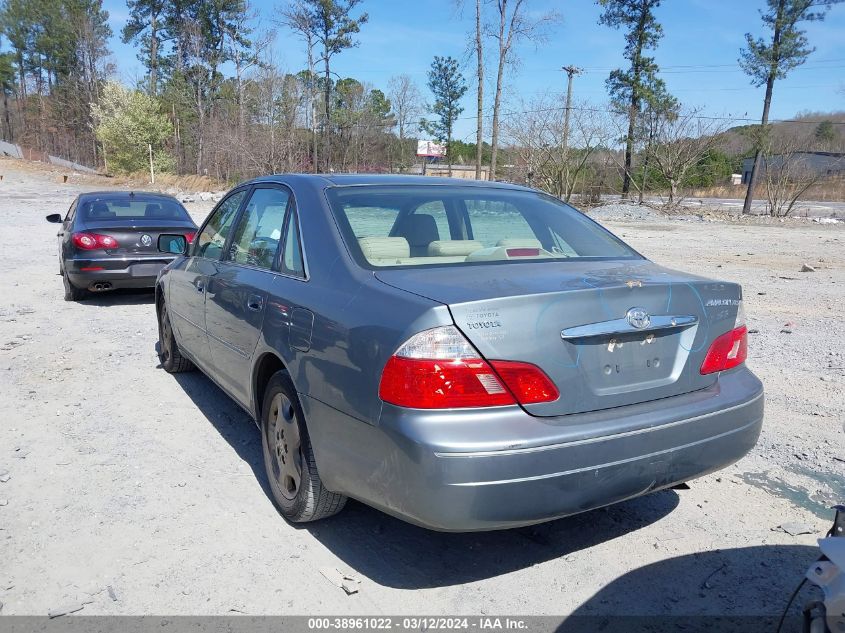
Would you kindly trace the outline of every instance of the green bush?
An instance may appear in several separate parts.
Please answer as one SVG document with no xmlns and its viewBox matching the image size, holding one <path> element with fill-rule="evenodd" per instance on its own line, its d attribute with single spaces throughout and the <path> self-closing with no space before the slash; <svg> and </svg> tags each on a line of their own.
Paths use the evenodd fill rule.
<svg viewBox="0 0 845 633">
<path fill-rule="evenodd" d="M 174 166 L 173 158 L 164 147 L 173 132 L 172 123 L 162 114 L 156 100 L 143 92 L 128 89 L 117 82 L 106 82 L 99 103 L 91 106 L 97 139 L 102 143 L 109 169 L 118 173 L 130 173 L 149 169 L 149 146 L 152 145 L 153 163 L 156 172 L 170 172 Z"/>
</svg>

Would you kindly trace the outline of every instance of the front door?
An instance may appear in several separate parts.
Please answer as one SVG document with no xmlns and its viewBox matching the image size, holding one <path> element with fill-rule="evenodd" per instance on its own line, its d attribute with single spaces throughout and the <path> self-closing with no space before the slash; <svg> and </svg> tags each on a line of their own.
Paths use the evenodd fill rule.
<svg viewBox="0 0 845 633">
<path fill-rule="evenodd" d="M 261 332 L 269 293 L 278 270 L 278 256 L 287 211 L 291 197 L 288 189 L 282 186 L 261 185 L 254 188 L 239 218 L 226 252 L 218 265 L 218 273 L 208 280 L 205 313 L 206 328 L 216 377 L 223 387 L 244 404 L 248 406 L 250 379 L 250 362 Z"/>
<path fill-rule="evenodd" d="M 179 345 L 206 370 L 211 366 L 211 356 L 206 335 L 205 304 L 209 281 L 216 276 L 227 238 L 233 226 L 239 209 L 249 189 L 245 188 L 233 192 L 219 203 L 198 233 L 189 258 L 169 273 L 168 309 Z"/>
</svg>

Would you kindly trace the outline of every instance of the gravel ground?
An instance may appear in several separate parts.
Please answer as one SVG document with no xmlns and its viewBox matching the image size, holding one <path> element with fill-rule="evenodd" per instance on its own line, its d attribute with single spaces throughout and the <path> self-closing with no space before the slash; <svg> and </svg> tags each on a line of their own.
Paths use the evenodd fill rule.
<svg viewBox="0 0 845 633">
<path fill-rule="evenodd" d="M 817 553 L 815 540 L 831 523 L 825 506 L 844 495 L 843 428 L 845 373 L 845 226 L 789 223 L 756 226 L 686 221 L 655 215 L 607 220 L 608 226 L 653 260 L 688 271 L 742 282 L 751 334 L 750 364 L 767 386 L 767 413 L 762 439 L 749 456 L 724 471 L 691 482 L 689 490 L 672 490 L 532 528 L 480 534 L 439 534 L 416 528 L 354 502 L 331 520 L 298 527 L 287 524 L 276 512 L 265 488 L 259 433 L 246 415 L 200 373 L 170 376 L 158 367 L 152 294 L 141 292 L 105 295 L 76 304 L 63 302 L 53 227 L 42 219 L 48 213 L 64 211 L 81 188 L 104 188 L 102 183 L 62 184 L 55 173 L 0 159 L 0 245 L 9 262 L 0 271 L 0 595 L 3 614 L 45 614 L 56 607 L 82 606 L 81 614 L 568 614 L 777 614 Z M 348 596 L 319 573 L 330 566 L 361 579 L 359 593 Z M 811 533 L 792 536 L 777 528 L 788 521 L 803 525 Z M 189 209 L 200 221 L 212 203 L 196 203 Z M 816 272 L 799 273 L 803 263 L 814 265 Z"/>
</svg>

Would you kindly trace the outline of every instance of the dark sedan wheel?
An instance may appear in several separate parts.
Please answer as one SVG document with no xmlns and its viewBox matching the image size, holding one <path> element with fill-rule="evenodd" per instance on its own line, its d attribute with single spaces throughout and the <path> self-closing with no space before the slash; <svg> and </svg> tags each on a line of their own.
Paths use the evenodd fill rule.
<svg viewBox="0 0 845 633">
<path fill-rule="evenodd" d="M 180 351 L 176 342 L 166 305 L 162 300 L 159 312 L 159 357 L 162 367 L 169 373 L 178 373 L 193 370 L 194 366 L 192 362 L 183 356 Z"/>
<path fill-rule="evenodd" d="M 275 502 L 285 518 L 293 522 L 308 522 L 331 516 L 342 509 L 346 501 L 346 496 L 328 491 L 320 479 L 301 407 L 291 380 L 285 372 L 279 371 L 271 379 L 265 393 L 262 409 L 262 441 L 266 471 Z"/>
<path fill-rule="evenodd" d="M 64 290 L 64 301 L 78 301 L 84 299 L 88 294 L 86 289 L 75 286 L 68 277 L 67 273 L 63 270 L 62 274 Z"/>
</svg>

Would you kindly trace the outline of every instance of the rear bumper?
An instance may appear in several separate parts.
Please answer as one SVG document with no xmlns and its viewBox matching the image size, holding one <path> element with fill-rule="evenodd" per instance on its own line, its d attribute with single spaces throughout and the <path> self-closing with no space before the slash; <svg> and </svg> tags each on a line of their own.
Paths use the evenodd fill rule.
<svg viewBox="0 0 845 633">
<path fill-rule="evenodd" d="M 342 492 L 410 522 L 432 529 L 451 531 L 499 529 L 547 521 L 631 498 L 718 470 L 740 459 L 754 446 L 761 430 L 764 408 L 762 383 L 744 367 L 723 374 L 712 388 L 661 400 L 591 413 L 538 419 L 513 406 L 490 411 L 434 412 L 402 409 L 385 404 L 379 425 L 364 424 L 310 398 L 303 397 L 321 476 L 330 489 Z"/>
<path fill-rule="evenodd" d="M 95 290 L 94 285 L 99 284 L 105 284 L 109 285 L 103 290 L 123 288 L 153 288 L 158 275 L 161 269 L 176 257 L 160 256 L 155 257 L 123 259 L 110 258 L 106 259 L 73 259 L 65 260 L 64 265 L 70 281 L 77 287 Z"/>
</svg>

